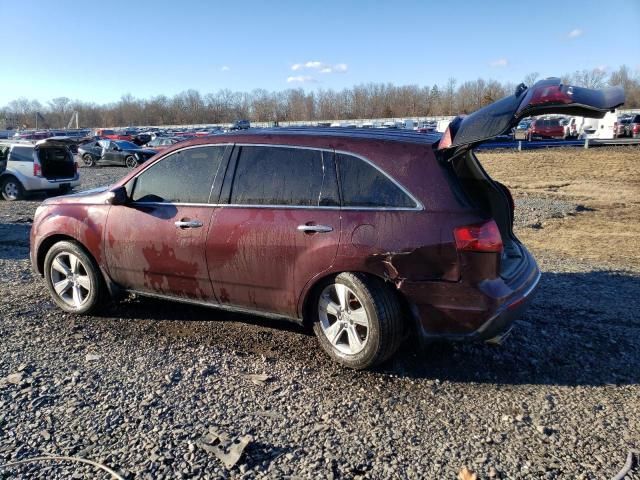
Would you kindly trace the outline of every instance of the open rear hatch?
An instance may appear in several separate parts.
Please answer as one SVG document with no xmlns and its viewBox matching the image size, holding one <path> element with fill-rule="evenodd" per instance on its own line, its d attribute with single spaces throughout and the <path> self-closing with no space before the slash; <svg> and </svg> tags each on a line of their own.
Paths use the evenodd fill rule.
<svg viewBox="0 0 640 480">
<path fill-rule="evenodd" d="M 76 175 L 77 167 L 73 155 L 69 149 L 68 145 L 64 142 L 47 141 L 49 142 L 38 142 L 36 145 L 36 151 L 41 168 L 41 173 L 43 177 L 53 181 L 60 180 L 71 179 Z"/>
<path fill-rule="evenodd" d="M 493 180 L 484 169 L 473 152 L 473 148 L 484 141 L 505 133 L 518 124 L 525 117 L 551 113 L 600 118 L 624 103 L 624 93 L 620 86 L 597 90 L 565 85 L 557 77 L 538 82 L 530 88 L 520 84 L 515 93 L 464 117 L 460 116 L 453 120 L 437 146 L 437 155 L 449 173 L 456 191 L 462 194 L 462 200 L 494 220 L 498 226 L 504 247 L 501 260 L 500 273 L 504 279 L 513 278 L 524 266 L 522 248 L 513 231 L 514 204 L 509 190 L 503 185 Z"/>
</svg>

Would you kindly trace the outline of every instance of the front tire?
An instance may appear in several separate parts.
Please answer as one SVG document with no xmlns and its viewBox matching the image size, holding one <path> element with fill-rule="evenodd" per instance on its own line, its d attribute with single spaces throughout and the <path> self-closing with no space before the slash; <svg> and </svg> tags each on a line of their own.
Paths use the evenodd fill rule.
<svg viewBox="0 0 640 480">
<path fill-rule="evenodd" d="M 404 333 L 401 304 L 395 295 L 381 280 L 361 274 L 346 272 L 326 281 L 317 288 L 311 306 L 314 317 L 313 328 L 321 346 L 332 359 L 347 367 L 360 370 L 375 366 L 387 360 L 398 350 Z"/>
<path fill-rule="evenodd" d="M 12 176 L 8 176 L 0 182 L 0 191 L 3 199 L 7 201 L 11 201 L 20 200 L 24 198 L 24 188 L 18 179 Z"/>
<path fill-rule="evenodd" d="M 88 314 L 97 309 L 102 303 L 107 293 L 105 283 L 99 268 L 93 259 L 76 243 L 69 241 L 62 241 L 57 243 L 47 252 L 44 265 L 44 276 L 49 291 L 55 303 L 62 309 L 68 312 L 78 314 Z"/>
<path fill-rule="evenodd" d="M 83 155 L 82 160 L 83 158 L 84 165 L 88 167 L 94 167 L 96 164 L 95 160 L 93 156 L 87 153 L 88 154 Z"/>
<path fill-rule="evenodd" d="M 126 163 L 127 168 L 132 169 L 138 166 L 138 162 L 136 158 L 133 156 L 127 156 L 125 160 L 125 165 Z"/>
</svg>

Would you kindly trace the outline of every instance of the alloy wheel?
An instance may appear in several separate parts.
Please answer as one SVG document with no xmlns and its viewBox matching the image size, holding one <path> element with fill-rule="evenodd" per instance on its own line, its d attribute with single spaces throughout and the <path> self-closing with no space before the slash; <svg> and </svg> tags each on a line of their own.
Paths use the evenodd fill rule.
<svg viewBox="0 0 640 480">
<path fill-rule="evenodd" d="M 370 323 L 369 318 L 363 303 L 353 291 L 345 285 L 340 283 L 334 283 L 324 288 L 319 298 L 318 313 L 321 329 L 323 333 L 334 348 L 343 354 L 354 355 L 362 351 L 365 347 L 369 335 Z"/>
<path fill-rule="evenodd" d="M 5 183 L 4 188 L 4 193 L 6 198 L 12 200 L 16 200 L 19 196 L 19 188 L 17 184 L 13 181 L 9 181 Z"/>
<path fill-rule="evenodd" d="M 137 165 L 138 164 L 136 159 L 132 156 L 128 156 L 130 157 L 127 157 L 125 162 L 127 167 L 131 169 L 135 168 Z"/>
<path fill-rule="evenodd" d="M 57 296 L 70 307 L 79 308 L 85 303 L 90 295 L 92 286 L 87 267 L 83 263 L 79 257 L 70 252 L 61 252 L 52 261 L 49 274 L 53 288 Z"/>
</svg>

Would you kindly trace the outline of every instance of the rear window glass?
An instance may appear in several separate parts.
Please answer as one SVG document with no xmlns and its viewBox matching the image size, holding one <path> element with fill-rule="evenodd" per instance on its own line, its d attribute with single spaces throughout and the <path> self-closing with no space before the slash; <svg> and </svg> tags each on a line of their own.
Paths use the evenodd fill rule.
<svg viewBox="0 0 640 480">
<path fill-rule="evenodd" d="M 338 205 L 337 184 L 335 170 L 331 168 L 332 154 L 318 150 L 282 147 L 243 146 L 240 151 L 230 197 L 230 204 L 255 205 L 320 206 Z"/>
<path fill-rule="evenodd" d="M 348 207 L 376 207 L 415 208 L 416 204 L 406 193 L 389 178 L 379 170 L 367 162 L 357 157 L 346 154 L 338 154 L 336 158 L 341 186 L 343 206 Z"/>
<path fill-rule="evenodd" d="M 14 147 L 11 152 L 10 160 L 15 161 L 29 162 L 33 162 L 33 148 L 25 147 Z"/>
<path fill-rule="evenodd" d="M 192 203 L 208 203 L 213 181 L 224 156 L 225 146 L 208 146 L 179 151 L 168 156 L 155 164 L 138 176 L 132 196 L 134 202 Z"/>
</svg>

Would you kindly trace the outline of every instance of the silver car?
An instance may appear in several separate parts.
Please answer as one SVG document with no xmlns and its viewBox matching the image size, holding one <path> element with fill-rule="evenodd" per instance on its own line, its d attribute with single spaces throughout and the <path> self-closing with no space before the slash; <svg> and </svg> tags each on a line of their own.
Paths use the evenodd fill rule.
<svg viewBox="0 0 640 480">
<path fill-rule="evenodd" d="M 8 142 L 0 144 L 0 166 L 4 165 L 4 169 L 0 168 L 0 194 L 2 198 L 9 201 L 22 199 L 26 193 L 57 191 L 64 194 L 80 184 L 78 169 L 72 153 L 65 144 L 54 142 L 45 142 L 34 145 L 22 143 Z"/>
</svg>

